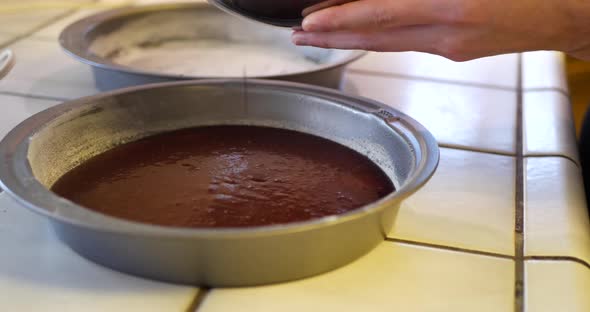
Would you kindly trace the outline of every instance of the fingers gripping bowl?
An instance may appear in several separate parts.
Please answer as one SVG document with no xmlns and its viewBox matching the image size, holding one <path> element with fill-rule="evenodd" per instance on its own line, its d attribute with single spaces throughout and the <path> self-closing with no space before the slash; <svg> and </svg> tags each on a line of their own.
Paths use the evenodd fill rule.
<svg viewBox="0 0 590 312">
<path fill-rule="evenodd" d="M 0 182 L 3 189 L 25 206 L 49 218 L 59 238 L 84 257 L 117 270 L 145 277 L 172 282 L 216 286 L 239 286 L 265 284 L 297 279 L 325 272 L 346 264 L 365 254 L 377 245 L 391 227 L 401 201 L 421 187 L 432 175 L 438 163 L 438 146 L 430 133 L 409 117 L 383 105 L 366 99 L 348 96 L 326 89 L 286 82 L 248 81 L 246 86 L 242 80 L 216 80 L 208 81 L 170 83 L 131 88 L 81 99 L 59 105 L 37 114 L 17 126 L 0 142 Z M 246 228 L 186 229 L 137 223 L 100 214 L 53 194 L 49 189 L 56 180 L 81 163 L 118 145 L 159 133 L 180 129 L 212 125 L 254 125 L 293 130 L 310 134 L 342 144 L 366 156 L 382 169 L 392 181 L 397 191 L 376 202 L 343 214 L 303 222 Z"/>
</svg>

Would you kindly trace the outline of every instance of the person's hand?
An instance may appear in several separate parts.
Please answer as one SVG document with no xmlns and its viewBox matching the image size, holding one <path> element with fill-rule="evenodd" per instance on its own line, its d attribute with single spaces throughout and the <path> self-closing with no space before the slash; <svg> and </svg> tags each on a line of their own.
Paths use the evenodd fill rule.
<svg viewBox="0 0 590 312">
<path fill-rule="evenodd" d="M 304 11 L 305 18 L 302 24 L 302 29 L 295 30 L 292 39 L 295 44 L 338 49 L 356 49 L 376 51 L 416 51 L 437 54 L 456 61 L 463 61 L 498 54 L 538 50 L 560 50 L 579 58 L 590 60 L 590 0 L 584 0 L 328 0 Z"/>
</svg>

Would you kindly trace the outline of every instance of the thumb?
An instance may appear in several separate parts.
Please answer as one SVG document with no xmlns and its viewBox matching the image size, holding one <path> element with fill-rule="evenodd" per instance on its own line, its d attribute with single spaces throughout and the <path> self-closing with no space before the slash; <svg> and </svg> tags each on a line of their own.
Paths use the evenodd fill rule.
<svg viewBox="0 0 590 312">
<path fill-rule="evenodd" d="M 358 0 L 316 11 L 305 17 L 302 26 L 305 31 L 318 32 L 326 32 L 348 30 L 373 29 L 383 29 L 417 25 L 438 24 L 445 21 L 445 15 L 448 5 L 447 1 L 433 0 Z"/>
<path fill-rule="evenodd" d="M 314 12 L 325 9 L 329 7 L 340 5 L 350 2 L 357 1 L 359 0 L 327 0 L 325 1 L 324 1 L 309 7 L 303 10 L 302 14 L 304 17 Z"/>
</svg>

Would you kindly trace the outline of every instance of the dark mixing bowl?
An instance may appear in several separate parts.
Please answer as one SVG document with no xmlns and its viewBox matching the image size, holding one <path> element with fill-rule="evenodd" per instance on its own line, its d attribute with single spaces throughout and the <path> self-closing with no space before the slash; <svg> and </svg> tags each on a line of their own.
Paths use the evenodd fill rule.
<svg viewBox="0 0 590 312">
<path fill-rule="evenodd" d="M 300 25 L 303 18 L 302 11 L 308 7 L 324 1 L 322 0 L 292 0 L 288 1 L 282 0 L 209 0 L 210 3 L 231 13 L 246 17 L 253 20 L 277 26 L 288 27 L 296 26 Z"/>
<path fill-rule="evenodd" d="M 322 0 L 297 0 L 287 1 L 265 0 L 230 0 L 226 2 L 232 3 L 236 6 L 252 14 L 268 18 L 279 19 L 297 19 L 302 17 L 302 11 L 306 8 L 318 3 L 322 2 Z"/>
</svg>

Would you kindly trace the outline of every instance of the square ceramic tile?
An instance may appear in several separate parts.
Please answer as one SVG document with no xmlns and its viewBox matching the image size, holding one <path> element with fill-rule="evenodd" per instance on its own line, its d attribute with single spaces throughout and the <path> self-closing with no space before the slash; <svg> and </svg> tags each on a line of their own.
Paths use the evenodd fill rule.
<svg viewBox="0 0 590 312">
<path fill-rule="evenodd" d="M 515 158 L 511 157 L 442 148 L 440 164 L 433 178 L 420 190 L 403 203 L 398 213 L 393 230 L 388 236 L 401 239 L 509 255 L 514 255 L 515 193 Z"/>
<path fill-rule="evenodd" d="M 559 157 L 553 158 L 545 157 L 541 158 L 525 158 L 526 171 L 525 200 L 525 256 L 559 256 L 574 257 L 590 263 L 590 224 L 580 169 L 574 163 L 567 159 Z"/>
<path fill-rule="evenodd" d="M 530 91 L 524 93 L 523 110 L 523 141 L 524 155 L 529 156 L 547 155 L 564 156 L 573 160 L 579 162 L 578 150 L 572 110 L 569 99 L 562 92 L 549 90 L 550 91 Z"/>
<path fill-rule="evenodd" d="M 557 89 L 568 93 L 568 88 L 565 70 L 565 56 L 563 53 L 551 51 L 538 51 L 534 52 L 522 53 L 522 71 L 523 87 L 525 90 L 532 89 Z"/>
<path fill-rule="evenodd" d="M 60 102 L 55 101 L 36 99 L 16 96 L 4 95 L 0 94 L 0 140 L 14 127 L 23 120 L 36 113 L 59 103 Z"/>
<path fill-rule="evenodd" d="M 162 283 L 143 279 L 119 273 L 94 264 L 84 259 L 57 240 L 49 225 L 42 216 L 34 214 L 10 199 L 4 194 L 0 194 L 0 246 L 2 246 L 2 257 L 0 257 L 0 290 L 2 297 L 0 304 L 0 311 L 158 311 L 186 311 L 190 306 L 198 290 L 191 287 Z"/>
<path fill-rule="evenodd" d="M 0 33 L 0 47 L 1 47 L 7 44 L 12 40 L 18 36 L 10 34 L 4 33 Z"/>
<path fill-rule="evenodd" d="M 80 9 L 74 13 L 40 30 L 32 35 L 32 38 L 44 40 L 57 40 L 62 30 L 69 25 L 85 17 L 105 11 L 120 8 L 127 5 L 144 5 L 166 3 L 178 3 L 178 0 L 102 0 L 97 2 L 84 4 L 84 3 L 79 5 Z M 200 3 L 198 2 L 206 3 L 206 0 L 183 0 L 182 2 L 193 2 Z"/>
<path fill-rule="evenodd" d="M 106 7 L 101 7 L 99 8 L 81 9 L 72 14 L 71 14 L 48 26 L 41 29 L 33 34 L 32 34 L 31 38 L 39 39 L 44 40 L 57 40 L 61 32 L 64 28 L 80 19 L 107 9 Z M 114 6 L 117 4 L 113 4 L 113 8 Z"/>
<path fill-rule="evenodd" d="M 503 55 L 475 60 L 467 62 L 454 62 L 439 56 L 416 52 L 394 53 L 375 53 L 369 54 L 351 65 L 352 70 L 368 71 L 376 73 L 401 75 L 419 78 L 438 80 L 513 89 L 517 88 L 518 55 L 514 54 Z"/>
<path fill-rule="evenodd" d="M 63 52 L 57 42 L 43 41 L 29 39 L 18 42 L 11 47 L 16 57 L 16 64 L 10 74 L 0 82 L 0 91 L 12 92 L 65 99 L 74 98 L 94 94 L 98 92 L 92 72 L 91 67 L 75 60 Z"/>
<path fill-rule="evenodd" d="M 349 72 L 346 76 L 344 87 L 345 92 L 360 95 L 380 101 L 409 115 L 421 123 L 430 130 L 442 145 L 475 150 L 488 151 L 506 154 L 516 154 L 516 128 L 517 96 L 515 91 L 492 89 L 405 79 L 361 74 Z"/>
<path fill-rule="evenodd" d="M 526 263 L 525 280 L 525 312 L 555 312 L 559 311 L 576 312 L 585 312 L 590 311 L 590 297 L 588 293 L 590 289 L 590 270 L 582 265 L 574 262 L 532 261 Z"/>
<path fill-rule="evenodd" d="M 227 311 L 400 311 L 475 311 L 512 312 L 514 304 L 514 264 L 512 260 L 501 259 L 451 252 L 387 242 L 383 243 L 368 255 L 345 267 L 319 276 L 290 283 L 251 288 L 213 290 L 206 298 L 199 310 L 204 312 Z"/>
<path fill-rule="evenodd" d="M 16 35 L 24 35 L 33 32 L 38 29 L 50 24 L 69 14 L 71 9 L 60 6 L 54 7 L 44 4 L 43 1 L 35 1 L 27 3 L 20 1 L 2 1 L 0 4 L 0 10 L 1 32 Z"/>
</svg>

